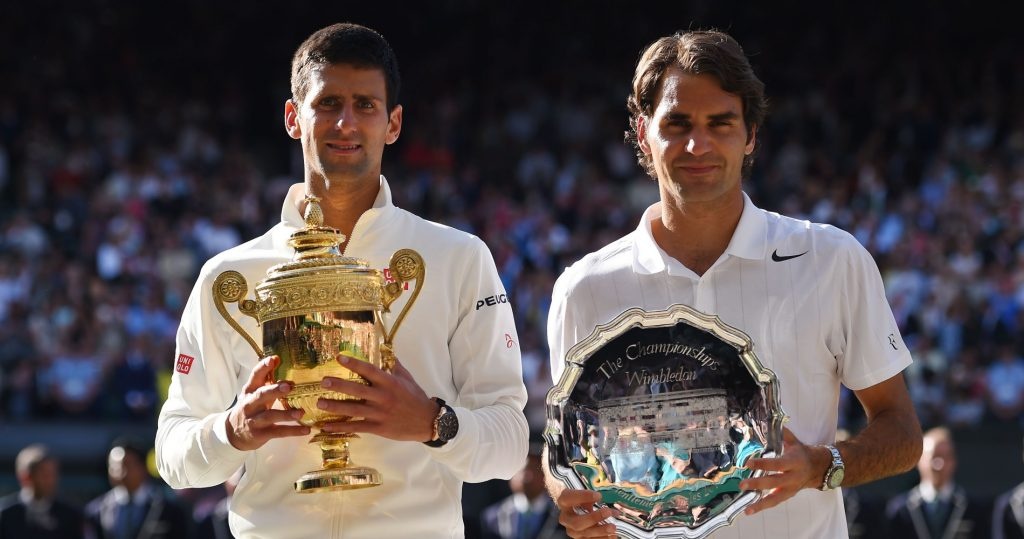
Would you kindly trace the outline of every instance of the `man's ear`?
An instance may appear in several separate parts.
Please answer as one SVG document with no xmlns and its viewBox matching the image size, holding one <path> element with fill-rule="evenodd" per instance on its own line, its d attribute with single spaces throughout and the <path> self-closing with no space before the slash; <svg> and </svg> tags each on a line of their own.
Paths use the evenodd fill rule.
<svg viewBox="0 0 1024 539">
<path fill-rule="evenodd" d="M 647 133 L 647 125 L 648 119 L 643 115 L 641 114 L 636 117 L 636 134 L 639 147 L 644 154 L 650 156 L 651 152 L 650 146 L 646 139 Z"/>
<path fill-rule="evenodd" d="M 748 134 L 748 139 L 745 148 L 745 155 L 751 155 L 754 151 L 756 139 L 756 133 L 758 128 L 759 127 L 755 124 L 750 127 Z"/>
<path fill-rule="evenodd" d="M 389 145 L 397 141 L 400 135 L 403 115 L 403 110 L 401 105 L 396 105 L 389 114 L 389 118 L 385 142 Z"/>
<path fill-rule="evenodd" d="M 292 98 L 285 101 L 284 112 L 284 123 L 286 131 L 291 138 L 296 139 L 301 139 L 301 128 L 297 120 L 298 110 Z"/>
</svg>

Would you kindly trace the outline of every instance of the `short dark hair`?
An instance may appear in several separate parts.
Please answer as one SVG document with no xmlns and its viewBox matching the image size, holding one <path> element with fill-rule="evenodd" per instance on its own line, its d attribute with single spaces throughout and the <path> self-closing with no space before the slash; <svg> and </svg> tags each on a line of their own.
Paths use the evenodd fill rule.
<svg viewBox="0 0 1024 539">
<path fill-rule="evenodd" d="M 634 146 L 640 164 L 650 176 L 656 177 L 651 159 L 640 148 L 637 136 L 637 120 L 641 115 L 650 118 L 654 111 L 656 98 L 665 74 L 671 67 L 677 67 L 687 74 L 707 74 L 716 77 L 724 91 L 739 96 L 742 102 L 744 122 L 749 135 L 753 126 L 760 126 L 764 119 L 767 108 L 763 82 L 756 76 L 742 48 L 736 40 L 727 34 L 716 30 L 696 30 L 660 38 L 645 49 L 638 62 L 632 83 L 632 91 L 627 100 L 630 128 L 626 133 L 626 142 Z M 744 158 L 742 170 L 745 177 L 748 173 L 753 161 L 752 154 Z"/>
<path fill-rule="evenodd" d="M 110 449 L 111 451 L 120 447 L 127 454 L 132 454 L 144 465 L 146 465 L 148 453 L 148 448 L 139 440 L 133 437 L 117 437 L 111 444 Z"/>
<path fill-rule="evenodd" d="M 353 23 L 337 23 L 319 30 L 307 38 L 299 47 L 294 54 L 291 66 L 291 89 L 293 102 L 300 104 L 308 92 L 309 72 L 318 67 L 335 64 L 348 64 L 358 68 L 379 69 L 384 73 L 385 81 L 387 110 L 391 112 L 397 104 L 400 88 L 400 76 L 397 58 L 387 41 L 377 32 L 369 28 Z"/>
</svg>

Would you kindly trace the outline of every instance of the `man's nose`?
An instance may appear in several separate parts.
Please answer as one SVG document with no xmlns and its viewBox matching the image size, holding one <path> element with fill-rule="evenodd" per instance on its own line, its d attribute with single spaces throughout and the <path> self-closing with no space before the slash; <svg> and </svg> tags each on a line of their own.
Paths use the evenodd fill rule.
<svg viewBox="0 0 1024 539">
<path fill-rule="evenodd" d="M 686 151 L 695 156 L 700 156 L 710 151 L 710 145 L 708 133 L 702 129 L 694 128 L 689 135 L 689 139 L 686 146 Z"/>
<path fill-rule="evenodd" d="M 342 107 L 338 115 L 335 128 L 341 131 L 352 131 L 355 127 L 356 121 L 356 117 L 354 109 L 351 105 L 347 105 Z"/>
</svg>

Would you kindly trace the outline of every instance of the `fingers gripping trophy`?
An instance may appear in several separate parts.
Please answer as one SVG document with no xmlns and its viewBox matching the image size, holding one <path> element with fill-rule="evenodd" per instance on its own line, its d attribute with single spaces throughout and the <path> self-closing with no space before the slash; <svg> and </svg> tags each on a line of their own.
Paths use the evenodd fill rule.
<svg viewBox="0 0 1024 539">
<path fill-rule="evenodd" d="M 367 385 L 366 380 L 341 365 L 337 360 L 339 355 L 369 363 L 390 373 L 396 363 L 392 345 L 395 333 L 419 294 L 426 268 L 421 256 L 413 250 L 403 248 L 392 255 L 388 268 L 395 281 L 386 284 L 383 275 L 363 260 L 340 256 L 338 247 L 346 237 L 336 229 L 323 226 L 323 214 L 316 196 L 306 195 L 305 228 L 292 234 L 288 244 L 296 250 L 292 260 L 269 268 L 266 278 L 255 286 L 255 299 L 245 299 L 249 288 L 245 279 L 238 271 L 225 271 L 214 280 L 212 290 L 217 309 L 229 324 L 246 339 L 258 356 L 278 355 L 280 362 L 274 373 L 275 380 L 290 380 L 295 385 L 283 405 L 305 411 L 300 423 L 316 429 L 326 423 L 351 419 L 335 415 L 317 408 L 317 399 L 352 400 L 356 397 L 322 388 L 321 381 L 326 375 Z M 295 491 L 304 493 L 372 487 L 382 484 L 381 474 L 372 467 L 352 464 L 348 444 L 359 436 L 353 433 L 331 433 L 320 431 L 310 441 L 319 444 L 322 454 L 322 468 L 302 475 L 295 483 Z M 240 312 L 257 320 L 263 330 L 262 348 L 227 311 L 226 303 L 237 303 Z M 406 304 L 390 329 L 384 329 L 382 316 L 412 280 L 416 283 Z"/>
</svg>

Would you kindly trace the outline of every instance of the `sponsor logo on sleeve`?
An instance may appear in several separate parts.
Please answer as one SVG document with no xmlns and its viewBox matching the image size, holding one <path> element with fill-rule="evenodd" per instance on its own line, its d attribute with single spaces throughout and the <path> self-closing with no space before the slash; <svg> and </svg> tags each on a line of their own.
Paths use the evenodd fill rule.
<svg viewBox="0 0 1024 539">
<path fill-rule="evenodd" d="M 385 280 L 385 284 L 396 282 L 396 280 L 391 272 L 390 268 L 384 268 L 382 271 Z M 403 289 L 405 290 L 409 290 L 409 282 L 405 282 Z"/>
<path fill-rule="evenodd" d="M 888 341 L 890 345 L 895 350 L 899 350 L 896 341 L 895 333 L 890 333 L 888 337 Z"/>
<path fill-rule="evenodd" d="M 513 348 L 516 344 L 515 339 L 514 341 L 512 337 L 509 333 L 505 333 L 506 348 L 510 348 L 509 349 Z"/>
<path fill-rule="evenodd" d="M 496 305 L 509 303 L 508 296 L 504 293 L 492 295 L 476 301 L 476 310 L 479 310 L 484 307 L 496 306 Z"/>
<path fill-rule="evenodd" d="M 185 374 L 189 374 L 191 368 L 194 361 L 194 357 L 184 354 L 179 354 L 176 363 L 175 370 L 180 373 Z"/>
</svg>

